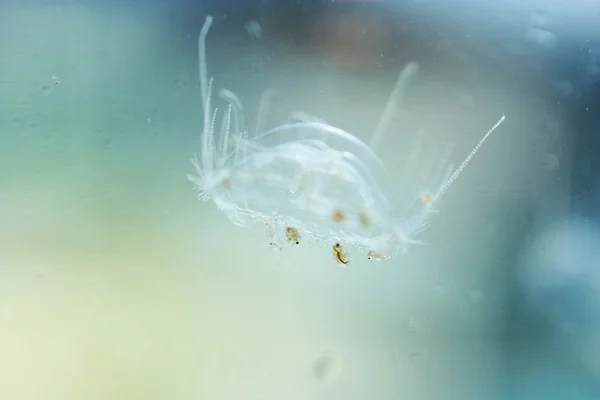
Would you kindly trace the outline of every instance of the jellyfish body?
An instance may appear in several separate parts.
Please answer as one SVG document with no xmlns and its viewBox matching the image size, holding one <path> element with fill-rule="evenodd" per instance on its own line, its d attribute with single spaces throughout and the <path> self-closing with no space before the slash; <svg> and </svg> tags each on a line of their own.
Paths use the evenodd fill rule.
<svg viewBox="0 0 600 400">
<path fill-rule="evenodd" d="M 410 62 L 402 71 L 377 127 L 368 145 L 349 133 L 315 118 L 302 117 L 299 121 L 284 124 L 249 138 L 244 120 L 242 104 L 233 93 L 227 90 L 219 90 L 220 98 L 226 102 L 225 112 L 221 113 L 211 107 L 212 81 L 207 79 L 205 39 L 212 22 L 210 15 L 206 20 L 199 37 L 200 82 L 204 119 L 200 153 L 192 160 L 198 175 L 188 177 L 194 184 L 201 200 L 210 200 L 236 225 L 247 226 L 257 223 L 266 224 L 271 245 L 279 249 L 284 233 L 289 243 L 298 244 L 302 240 L 343 250 L 344 265 L 349 262 L 348 252 L 363 251 L 365 256 L 373 260 L 387 259 L 400 252 L 405 253 L 411 244 L 418 243 L 417 235 L 426 228 L 442 197 L 494 129 L 503 121 L 504 117 L 486 134 L 472 152 L 456 170 L 449 169 L 444 158 L 435 164 L 444 166 L 435 172 L 434 191 L 423 193 L 414 183 L 414 177 L 409 179 L 409 199 L 399 214 L 389 200 L 389 181 L 386 170 L 376 152 L 393 114 L 404 94 L 410 79 L 418 70 L 416 64 Z M 418 151 L 407 164 L 407 174 L 418 162 Z"/>
<path fill-rule="evenodd" d="M 243 226 L 257 222 L 270 223 L 274 211 L 278 214 L 281 226 L 293 226 L 301 232 L 305 238 L 324 245 L 339 242 L 350 248 L 371 248 L 393 238 L 394 229 L 392 208 L 381 183 L 385 177 L 385 170 L 377 158 L 368 147 L 354 137 L 327 124 L 309 122 L 282 125 L 256 138 L 238 144 L 243 157 L 227 166 L 225 182 L 214 195 L 214 200 L 235 224 Z M 271 140 L 280 143 L 271 145 Z"/>
</svg>

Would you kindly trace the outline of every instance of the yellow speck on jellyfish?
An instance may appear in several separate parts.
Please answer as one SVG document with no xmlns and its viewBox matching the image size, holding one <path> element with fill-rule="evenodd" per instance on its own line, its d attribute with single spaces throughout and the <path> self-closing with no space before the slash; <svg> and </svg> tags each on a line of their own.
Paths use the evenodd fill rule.
<svg viewBox="0 0 600 400">
<path fill-rule="evenodd" d="M 407 253 L 413 244 L 421 243 L 418 237 L 429 225 L 444 196 L 487 139 L 506 120 L 504 115 L 491 127 L 457 168 L 446 165 L 447 155 L 438 163 L 441 167 L 424 177 L 434 190 L 423 192 L 421 185 L 422 174 L 404 176 L 399 184 L 410 199 L 399 207 L 394 207 L 391 202 L 388 175 L 377 151 L 411 78 L 419 71 L 416 63 L 410 63 L 403 68 L 386 106 L 368 144 L 349 133 L 316 118 L 301 118 L 250 137 L 245 123 L 242 103 L 233 92 L 222 88 L 217 94 L 227 105 L 222 112 L 211 106 L 213 79 L 208 78 L 206 56 L 206 37 L 213 21 L 212 16 L 207 16 L 198 38 L 200 84 L 203 112 L 203 123 L 200 152 L 191 159 L 197 175 L 188 175 L 203 201 L 211 201 L 236 225 L 244 227 L 259 223 L 265 225 L 269 243 L 279 249 L 286 242 L 293 246 L 301 241 L 344 250 L 344 254 L 361 252 L 367 260 L 383 260 Z M 419 162 L 411 156 L 407 162 L 409 166 Z M 419 150 L 411 155 L 422 154 Z"/>
</svg>

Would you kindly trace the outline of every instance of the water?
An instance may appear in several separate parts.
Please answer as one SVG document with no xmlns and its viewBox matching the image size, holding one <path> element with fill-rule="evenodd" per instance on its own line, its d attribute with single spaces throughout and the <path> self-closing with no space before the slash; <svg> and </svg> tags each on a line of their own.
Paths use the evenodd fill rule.
<svg viewBox="0 0 600 400">
<path fill-rule="evenodd" d="M 9 2 L 0 4 L 0 372 L 0 398 L 5 399 L 340 399 L 476 399 L 595 398 L 600 394 L 597 322 L 598 141 L 600 35 L 595 28 L 599 7 L 593 2 L 467 2 L 411 1 L 399 6 L 391 2 L 304 2 L 300 5 L 269 1 L 204 3 L 115 1 Z M 241 97 L 251 121 L 264 89 L 271 89 L 276 100 L 269 120 L 275 124 L 297 109 L 318 116 L 367 142 L 402 65 L 414 60 L 421 67 L 392 135 L 386 137 L 382 158 L 389 171 L 399 171 L 418 131 L 426 132 L 436 142 L 454 144 L 452 161 L 459 162 L 490 124 L 504 114 L 507 122 L 453 187 L 421 246 L 408 256 L 379 264 L 357 261 L 343 270 L 332 260 L 329 250 L 303 246 L 274 253 L 265 242 L 263 229 L 245 230 L 234 227 L 217 210 L 197 201 L 185 174 L 192 172 L 189 159 L 200 143 L 201 105 L 197 73 L 197 35 L 208 12 L 216 18 L 208 45 L 210 74 Z M 248 21 L 260 24 L 260 36 L 247 32 Z"/>
</svg>

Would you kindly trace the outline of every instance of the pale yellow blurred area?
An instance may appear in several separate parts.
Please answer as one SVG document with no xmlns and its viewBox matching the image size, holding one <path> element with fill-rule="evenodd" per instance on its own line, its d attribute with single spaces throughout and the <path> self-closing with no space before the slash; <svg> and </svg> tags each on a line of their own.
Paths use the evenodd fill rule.
<svg viewBox="0 0 600 400">
<path fill-rule="evenodd" d="M 157 9 L 69 2 L 47 4 L 11 1 L 0 4 L 0 109 L 0 372 L 0 400 L 150 399 L 247 400 L 344 399 L 442 399 L 448 392 L 462 399 L 481 399 L 496 387 L 501 356 L 498 334 L 504 296 L 494 269 L 499 250 L 483 233 L 495 228 L 479 224 L 506 196 L 488 200 L 472 193 L 488 186 L 494 194 L 514 183 L 522 165 L 537 154 L 522 146 L 526 136 L 489 142 L 490 152 L 481 156 L 473 178 L 456 186 L 467 189 L 450 201 L 453 213 L 441 222 L 431 251 L 417 250 L 414 255 L 385 264 L 371 264 L 359 259 L 348 270 L 337 267 L 328 249 L 296 248 L 277 253 L 270 250 L 261 227 L 238 229 L 208 203 L 199 203 L 185 175 L 193 170 L 188 161 L 198 144 L 199 92 L 174 92 L 176 76 L 188 76 L 172 66 L 188 63 L 195 72 L 195 58 L 179 62 L 165 44 L 166 17 Z M 483 134 L 503 113 L 525 132 L 530 121 L 517 110 L 532 106 L 501 91 L 489 92 L 480 88 L 481 102 L 493 98 L 489 113 L 473 122 Z M 341 355 L 337 375 L 325 382 L 315 375 L 315 362 L 328 353 Z M 434 99 L 435 88 L 423 88 L 415 121 L 426 120 L 425 114 L 445 111 Z M 297 80 L 295 102 L 311 101 L 310 87 Z M 458 137 L 460 154 L 467 154 L 478 136 Z M 384 151 L 384 159 L 396 167 L 395 138 Z M 510 165 L 499 165 L 506 150 L 515 150 Z M 443 118 L 429 128 L 454 121 Z M 345 111 L 356 110 L 349 99 Z M 343 112 L 328 114 L 341 120 Z M 381 104 L 390 93 L 381 92 Z M 379 111 L 370 110 L 374 121 Z"/>
</svg>

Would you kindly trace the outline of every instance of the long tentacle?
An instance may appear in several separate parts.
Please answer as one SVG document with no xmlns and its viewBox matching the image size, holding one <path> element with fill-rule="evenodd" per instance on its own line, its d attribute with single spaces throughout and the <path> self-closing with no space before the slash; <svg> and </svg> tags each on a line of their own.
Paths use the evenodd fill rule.
<svg viewBox="0 0 600 400">
<path fill-rule="evenodd" d="M 243 144 L 247 142 L 248 136 L 248 132 L 245 123 L 243 105 L 237 96 L 232 92 L 226 89 L 221 89 L 219 92 L 220 97 L 229 103 L 233 109 L 233 131 L 239 137 L 236 140 L 235 158 L 237 159 L 241 156 L 240 151 L 243 151 L 244 145 L 241 149 L 238 144 Z"/>
<path fill-rule="evenodd" d="M 397 109 L 408 87 L 409 82 L 412 77 L 418 73 L 418 65 L 415 63 L 409 63 L 404 67 L 400 73 L 394 89 L 391 94 L 376 128 L 368 145 L 375 151 L 378 149 L 385 134 L 391 122 L 393 114 Z"/>
<path fill-rule="evenodd" d="M 199 35 L 198 43 L 199 49 L 199 66 L 200 84 L 203 112 L 203 128 L 201 146 L 202 164 L 206 174 L 213 169 L 213 152 L 212 145 L 214 132 L 212 128 L 211 109 L 211 99 L 212 79 L 207 81 L 206 45 L 206 37 L 213 20 L 212 16 L 207 16 L 204 24 Z"/>
<path fill-rule="evenodd" d="M 459 166 L 449 177 L 441 186 L 434 201 L 435 203 L 439 203 L 439 202 L 443 196 L 450 187 L 459 176 L 479 150 L 488 137 L 502 124 L 505 119 L 504 114 L 488 131 Z"/>
</svg>

